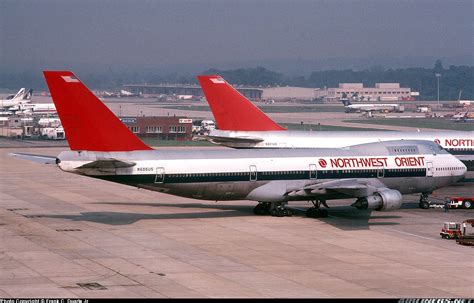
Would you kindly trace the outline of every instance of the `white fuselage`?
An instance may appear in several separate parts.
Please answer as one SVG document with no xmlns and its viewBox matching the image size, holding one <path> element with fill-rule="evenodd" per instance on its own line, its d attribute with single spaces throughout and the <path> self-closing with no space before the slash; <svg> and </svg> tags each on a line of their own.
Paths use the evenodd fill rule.
<svg viewBox="0 0 474 303">
<path fill-rule="evenodd" d="M 21 104 L 11 109 L 14 110 L 19 110 L 25 113 L 53 113 L 57 111 L 54 103 L 29 103 L 25 104 Z"/>
<path fill-rule="evenodd" d="M 16 98 L 0 100 L 0 108 L 9 109 L 12 107 L 17 107 L 28 104 L 30 101 L 31 100 L 26 100 L 21 97 L 22 98 L 18 98 L 18 97 Z"/>
<path fill-rule="evenodd" d="M 425 140 L 435 142 L 453 154 L 474 154 L 474 131 L 436 131 L 416 132 L 408 131 L 404 132 L 388 131 L 284 131 L 234 131 L 212 130 L 208 136 L 226 139 L 223 143 L 216 141 L 216 143 L 235 148 L 336 148 L 369 143 L 396 140 Z M 239 142 L 238 140 L 232 141 L 233 138 L 259 138 L 262 142 Z"/>
<path fill-rule="evenodd" d="M 0 108 L 5 108 L 5 109 L 9 108 L 13 106 L 17 106 L 21 104 L 24 104 L 30 102 L 30 100 L 26 99 L 25 98 L 27 92 L 26 92 L 25 88 L 21 88 L 12 98 L 8 99 L 1 99 L 0 102 Z"/>
<path fill-rule="evenodd" d="M 353 104 L 349 105 L 345 106 L 346 111 L 393 111 L 397 111 L 401 108 L 399 104 Z"/>
<path fill-rule="evenodd" d="M 248 150 L 202 151 L 172 151 L 100 152 L 64 152 L 59 155 L 59 166 L 62 170 L 75 173 L 186 197 L 211 200 L 245 199 L 270 202 L 294 200 L 309 200 L 304 196 L 288 196 L 289 192 L 299 190 L 309 185 L 336 180 L 356 180 L 374 188 L 386 187 L 397 190 L 402 193 L 428 192 L 457 181 L 465 175 L 466 167 L 458 160 L 432 143 L 428 147 L 409 142 L 399 144 L 400 140 L 386 143 L 372 144 L 342 149 Z M 79 168 L 82 166 L 101 159 L 115 159 L 135 163 L 135 166 L 119 168 Z M 352 196 L 324 192 L 324 199 L 330 199 Z M 264 186 L 269 186 L 270 190 L 259 190 Z"/>
</svg>

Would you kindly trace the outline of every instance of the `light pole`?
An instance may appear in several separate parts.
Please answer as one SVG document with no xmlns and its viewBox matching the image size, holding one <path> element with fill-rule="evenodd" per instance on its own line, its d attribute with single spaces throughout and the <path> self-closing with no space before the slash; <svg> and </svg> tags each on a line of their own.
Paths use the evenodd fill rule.
<svg viewBox="0 0 474 303">
<path fill-rule="evenodd" d="M 440 73 L 436 73 L 435 75 L 437 78 L 437 95 L 438 109 L 439 107 L 439 80 L 441 76 L 441 74 Z"/>
</svg>

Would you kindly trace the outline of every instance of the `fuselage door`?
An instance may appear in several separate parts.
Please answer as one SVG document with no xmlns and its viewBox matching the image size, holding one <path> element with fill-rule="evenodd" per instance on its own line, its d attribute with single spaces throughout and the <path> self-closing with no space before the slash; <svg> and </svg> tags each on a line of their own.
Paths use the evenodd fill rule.
<svg viewBox="0 0 474 303">
<path fill-rule="evenodd" d="M 384 168 L 378 168 L 377 171 L 377 178 L 383 178 L 384 176 Z"/>
<path fill-rule="evenodd" d="M 162 183 L 164 182 L 165 172 L 164 168 L 162 167 L 158 167 L 157 166 L 156 171 L 155 183 Z"/>
<path fill-rule="evenodd" d="M 250 181 L 256 181 L 257 179 L 257 167 L 254 165 L 250 165 L 249 170 L 250 168 Z"/>
<path fill-rule="evenodd" d="M 317 168 L 315 164 L 310 164 L 309 167 L 309 177 L 310 181 L 312 179 L 317 179 Z"/>
<path fill-rule="evenodd" d="M 427 164 L 426 176 L 429 177 L 433 177 L 434 171 L 433 167 L 433 163 L 430 161 L 428 161 Z"/>
</svg>

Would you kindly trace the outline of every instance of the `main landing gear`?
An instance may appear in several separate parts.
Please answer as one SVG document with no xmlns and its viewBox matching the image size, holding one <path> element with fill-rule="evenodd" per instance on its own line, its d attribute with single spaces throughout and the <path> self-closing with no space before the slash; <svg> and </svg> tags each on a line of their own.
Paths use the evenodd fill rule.
<svg viewBox="0 0 474 303">
<path fill-rule="evenodd" d="M 270 215 L 276 217 L 288 217 L 293 215 L 292 211 L 285 207 L 286 202 L 259 202 L 254 209 L 254 214 L 263 216 L 264 215 Z M 306 212 L 306 216 L 313 218 L 328 217 L 328 210 L 320 208 L 321 204 L 327 208 L 329 208 L 325 200 L 311 200 L 313 207 L 309 208 Z"/>
<path fill-rule="evenodd" d="M 420 197 L 419 203 L 419 207 L 423 209 L 428 209 L 430 207 L 429 198 L 429 194 L 431 193 L 422 193 Z"/>
<path fill-rule="evenodd" d="M 293 215 L 291 214 L 293 214 L 291 210 L 286 208 L 285 205 L 287 203 L 271 202 L 259 202 L 259 203 L 254 209 L 254 213 L 257 215 L 269 215 L 277 217 L 288 217 Z"/>
<path fill-rule="evenodd" d="M 328 217 L 328 212 L 326 209 L 322 209 L 320 208 L 321 204 L 327 208 L 329 208 L 325 200 L 312 200 L 309 202 L 313 203 L 313 207 L 309 208 L 306 212 L 306 216 L 308 217 L 315 218 L 324 217 Z"/>
</svg>

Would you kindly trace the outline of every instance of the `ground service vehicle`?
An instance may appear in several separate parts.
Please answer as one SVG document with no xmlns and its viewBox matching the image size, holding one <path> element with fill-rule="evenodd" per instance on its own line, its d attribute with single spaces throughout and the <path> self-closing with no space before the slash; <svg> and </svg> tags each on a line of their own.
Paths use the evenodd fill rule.
<svg viewBox="0 0 474 303">
<path fill-rule="evenodd" d="M 453 208 L 474 209 L 474 197 L 451 196 L 453 197 L 448 197 L 444 199 L 437 199 L 433 197 L 425 198 L 421 198 L 419 204 L 420 208 L 424 209 L 440 207 L 444 207 L 444 203 L 448 202 L 448 208 Z"/>
<path fill-rule="evenodd" d="M 472 197 L 450 197 L 449 207 L 452 208 L 459 208 L 470 209 L 474 208 L 474 196 Z"/>
<path fill-rule="evenodd" d="M 462 227 L 461 232 L 462 236 L 460 238 L 456 239 L 457 244 L 468 246 L 474 246 L 474 234 L 473 230 L 474 226 L 474 219 L 468 219 L 462 222 Z M 470 227 L 472 228 L 468 229 L 468 225 L 472 226 Z"/>
<path fill-rule="evenodd" d="M 461 223 L 455 222 L 445 222 L 442 229 L 440 233 L 440 236 L 445 239 L 457 239 L 461 237 L 462 235 L 461 227 Z"/>
</svg>

